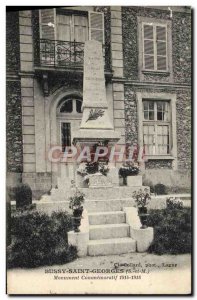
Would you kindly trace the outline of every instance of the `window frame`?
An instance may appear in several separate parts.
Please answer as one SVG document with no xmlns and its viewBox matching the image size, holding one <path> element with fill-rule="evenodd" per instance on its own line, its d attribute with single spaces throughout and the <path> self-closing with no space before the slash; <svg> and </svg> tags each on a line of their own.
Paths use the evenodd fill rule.
<svg viewBox="0 0 197 300">
<path fill-rule="evenodd" d="M 144 109 L 142 109 L 142 114 L 143 122 L 142 127 L 143 125 L 143 139 L 144 141 L 144 125 L 150 126 L 154 126 L 154 130 L 155 132 L 154 136 L 155 142 L 155 154 L 149 154 L 146 156 L 159 155 L 170 155 L 171 143 L 172 143 L 171 132 L 171 108 L 170 101 L 163 99 L 160 101 L 160 99 L 142 99 L 142 108 L 143 106 L 143 102 L 147 101 L 148 102 L 153 101 L 154 105 L 153 109 L 154 113 L 154 119 L 152 120 L 148 120 L 144 119 Z M 169 134 L 169 153 L 163 154 L 159 154 L 158 151 L 158 126 L 168 126 Z M 168 114 L 169 120 L 167 121 L 161 120 L 157 120 L 157 118 L 156 118 L 158 110 L 157 109 L 157 103 L 159 102 L 163 102 L 168 103 Z M 144 142 L 143 141 L 143 146 L 144 146 Z"/>
<path fill-rule="evenodd" d="M 83 105 L 83 101 L 82 97 L 80 97 L 69 95 L 71 96 L 62 97 L 62 98 L 59 102 L 57 107 L 56 108 L 56 119 L 58 123 L 58 133 L 57 133 L 59 137 L 58 140 L 63 150 L 62 139 L 62 133 L 61 131 L 62 125 L 60 124 L 65 123 L 69 123 L 70 125 L 70 131 L 71 141 L 72 141 L 72 131 L 73 121 L 81 121 L 82 119 L 82 112 L 78 113 L 77 110 L 77 108 L 76 101 L 80 101 Z M 73 108 L 72 112 L 60 112 L 60 110 L 64 103 L 70 100 L 74 101 L 73 102 Z M 71 146 L 72 146 L 72 142 L 71 142 Z"/>
<path fill-rule="evenodd" d="M 61 143 L 62 152 L 66 151 L 65 150 L 65 148 L 66 146 L 71 147 L 72 145 L 72 139 L 71 141 L 72 137 L 72 125 L 70 121 L 68 121 L 60 120 L 60 131 L 59 129 L 60 133 L 60 145 Z M 62 124 L 69 124 L 69 128 L 70 132 L 69 131 L 70 139 L 70 145 L 63 145 L 62 140 Z"/>
<path fill-rule="evenodd" d="M 86 17 L 87 21 L 87 37 L 89 41 L 89 16 L 87 12 L 83 12 L 72 10 L 68 10 L 56 9 L 56 21 L 55 25 L 56 29 L 56 38 L 59 42 L 59 39 L 57 39 L 58 33 L 58 28 L 60 23 L 58 23 L 58 15 L 61 15 L 70 16 L 70 22 L 69 26 L 70 30 L 70 41 L 68 41 L 64 40 L 67 42 L 74 42 L 75 38 L 75 16 L 79 16 Z M 84 27 L 83 25 L 82 27 Z M 64 41 L 63 39 L 62 41 Z M 82 41 L 81 43 L 83 43 Z"/>
<path fill-rule="evenodd" d="M 169 71 L 168 60 L 168 33 L 167 24 L 164 24 L 155 22 L 149 23 L 151 22 L 142 22 L 142 38 L 143 56 L 143 70 L 145 71 L 167 72 Z M 145 68 L 145 55 L 149 55 L 147 54 L 145 54 L 144 43 L 144 26 L 146 25 L 153 26 L 153 51 L 154 65 L 154 69 L 149 69 Z M 157 59 L 158 55 L 157 54 L 157 29 L 156 31 L 157 26 L 162 27 L 164 27 L 166 30 L 166 55 L 162 57 L 166 57 L 166 69 L 160 70 L 158 70 Z"/>
<path fill-rule="evenodd" d="M 176 94 L 166 93 L 158 93 L 136 92 L 137 101 L 138 121 L 138 143 L 139 147 L 143 148 L 143 121 L 144 123 L 143 116 L 143 102 L 144 100 L 151 101 L 149 100 L 160 101 L 167 101 L 169 102 L 170 110 L 170 144 L 171 146 L 169 150 L 169 154 L 161 155 L 163 154 L 148 155 L 144 155 L 147 160 L 151 159 L 152 160 L 164 159 L 173 160 L 173 168 L 176 169 L 177 167 L 177 146 L 176 115 Z M 166 122 L 160 121 L 163 125 Z M 153 122 L 151 121 L 153 120 L 149 121 L 147 122 Z"/>
<path fill-rule="evenodd" d="M 89 11 L 88 14 L 88 40 L 92 40 L 92 32 L 91 34 L 92 29 L 96 29 L 97 31 L 101 31 L 102 33 L 102 38 L 103 36 L 102 42 L 103 46 L 105 42 L 105 28 L 104 17 L 104 13 L 102 12 Z M 100 14 L 102 18 L 102 26 L 103 28 L 101 29 L 92 27 L 91 24 L 91 15 L 93 15 L 94 14 L 98 14 L 96 15 Z"/>
<path fill-rule="evenodd" d="M 104 13 L 102 12 L 96 12 L 91 10 L 89 11 L 81 11 L 72 9 L 56 8 L 51 9 L 53 10 L 54 26 L 54 40 L 57 40 L 57 15 L 60 14 L 65 15 L 69 15 L 73 18 L 74 15 L 83 16 L 87 17 L 87 30 L 88 40 L 91 40 L 92 38 L 91 29 L 95 29 L 99 31 L 102 31 L 102 40 L 103 38 L 102 44 L 106 43 L 105 42 L 105 30 Z M 102 17 L 102 29 L 96 28 L 92 28 L 90 24 L 91 23 L 90 19 L 92 14 L 100 14 Z M 39 25 L 40 39 L 45 39 L 42 32 L 42 24 L 47 25 L 47 22 L 46 24 L 42 22 L 41 13 L 41 9 L 39 9 Z M 73 24 L 71 27 L 71 35 L 73 35 L 72 29 L 73 31 Z"/>
<path fill-rule="evenodd" d="M 41 9 L 39 9 L 39 38 L 41 39 L 45 39 L 44 35 L 43 37 L 42 25 L 45 24 L 43 25 L 48 25 L 48 23 L 43 23 L 42 20 L 41 13 Z M 53 23 L 54 27 L 54 40 L 56 40 L 57 33 L 56 32 L 57 28 L 56 23 L 57 23 L 56 18 L 56 13 L 57 15 L 56 8 L 51 8 L 52 12 L 53 10 L 54 25 Z"/>
<path fill-rule="evenodd" d="M 70 118 L 78 118 L 76 119 L 80 118 L 81 115 L 82 117 L 82 110 L 81 112 L 77 112 L 77 105 L 76 101 L 81 101 L 79 102 L 83 103 L 83 100 L 79 98 L 75 97 L 66 97 L 68 98 L 63 98 L 60 104 L 58 105 L 57 110 L 57 116 L 60 117 L 65 116 L 66 118 L 66 116 Z M 72 101 L 72 111 L 70 112 L 62 112 L 60 111 L 65 102 L 67 102 L 68 101 Z"/>
<path fill-rule="evenodd" d="M 162 75 L 170 76 L 171 80 L 172 80 L 172 20 L 158 19 L 147 17 L 143 17 L 139 16 L 137 17 L 138 33 L 138 67 L 140 79 L 143 80 L 145 74 L 151 74 L 155 75 L 164 74 Z M 145 69 L 144 60 L 144 46 L 143 29 L 143 25 L 152 25 L 156 27 L 157 26 L 165 26 L 166 28 L 166 34 L 167 38 L 166 43 L 166 51 L 167 49 L 166 56 L 167 60 L 166 65 L 166 70 L 149 69 Z M 154 52 L 154 60 L 158 58 L 157 57 Z"/>
</svg>

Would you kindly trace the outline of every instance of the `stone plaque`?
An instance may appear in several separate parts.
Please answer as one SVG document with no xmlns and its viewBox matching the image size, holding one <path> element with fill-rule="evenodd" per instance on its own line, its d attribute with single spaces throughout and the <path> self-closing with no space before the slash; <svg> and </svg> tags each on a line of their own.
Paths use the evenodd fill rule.
<svg viewBox="0 0 197 300">
<path fill-rule="evenodd" d="M 113 129 L 112 123 L 110 121 L 108 113 L 108 104 L 106 98 L 106 93 L 104 71 L 104 63 L 102 45 L 99 41 L 90 40 L 85 42 L 84 55 L 84 67 L 83 90 L 83 115 L 82 119 L 81 128 L 86 129 Z"/>
<path fill-rule="evenodd" d="M 84 54 L 84 70 L 83 93 L 83 107 L 98 107 L 107 108 L 106 93 L 105 87 L 104 68 L 104 63 L 102 45 L 101 43 L 97 41 L 92 40 L 85 43 Z"/>
<path fill-rule="evenodd" d="M 102 188 L 111 187 L 113 186 L 112 184 L 107 177 L 108 176 L 105 176 L 99 173 L 95 173 L 97 174 L 93 174 L 89 175 L 89 188 L 97 188 L 104 187 Z"/>
</svg>

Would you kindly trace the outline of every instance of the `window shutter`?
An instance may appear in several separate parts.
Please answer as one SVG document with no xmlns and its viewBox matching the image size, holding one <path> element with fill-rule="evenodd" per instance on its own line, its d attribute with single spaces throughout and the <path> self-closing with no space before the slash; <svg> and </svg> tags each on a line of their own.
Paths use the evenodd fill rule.
<svg viewBox="0 0 197 300">
<path fill-rule="evenodd" d="M 104 44 L 104 15 L 103 13 L 95 12 L 89 12 L 89 39 L 92 40 L 96 40 Z"/>
<path fill-rule="evenodd" d="M 167 35 L 167 31 L 165 26 L 156 26 L 156 38 L 157 56 L 157 70 L 166 70 L 167 68 Z"/>
<path fill-rule="evenodd" d="M 144 46 L 143 44 L 144 54 L 144 69 L 150 70 L 154 70 L 154 40 L 153 27 L 152 25 L 144 24 L 143 27 L 143 36 L 144 42 L 143 40 Z"/>
<path fill-rule="evenodd" d="M 74 38 L 76 42 L 80 42 L 84 43 L 87 39 L 88 41 L 88 20 L 87 16 L 81 16 L 75 15 L 74 18 Z"/>
<path fill-rule="evenodd" d="M 43 10 L 39 10 L 40 22 L 40 38 L 43 39 L 55 40 L 56 22 L 56 10 L 54 9 L 41 9 Z"/>
</svg>

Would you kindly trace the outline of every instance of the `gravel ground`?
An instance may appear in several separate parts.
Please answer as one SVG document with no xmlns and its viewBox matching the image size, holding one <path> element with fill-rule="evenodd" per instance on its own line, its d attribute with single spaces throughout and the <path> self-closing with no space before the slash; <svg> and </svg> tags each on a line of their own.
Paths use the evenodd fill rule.
<svg viewBox="0 0 197 300">
<path fill-rule="evenodd" d="M 189 254 L 179 255 L 164 255 L 160 256 L 146 253 L 126 253 L 128 254 L 90 257 L 79 258 L 72 262 L 62 265 L 57 265 L 41 267 L 33 269 L 12 269 L 7 271 L 7 286 L 8 294 L 87 294 L 191 294 L 191 257 Z M 111 270 L 118 270 L 123 272 L 112 272 Z M 133 272 L 133 270 L 139 270 L 139 272 Z"/>
<path fill-rule="evenodd" d="M 116 255 L 102 256 L 92 257 L 88 256 L 84 258 L 79 258 L 74 261 L 67 264 L 61 267 L 72 268 L 109 268 L 113 268 L 115 264 L 120 263 L 118 264 L 137 264 L 140 262 L 143 267 L 145 264 L 158 265 L 162 265 L 162 263 L 169 264 L 177 264 L 176 268 L 190 268 L 191 257 L 189 254 L 179 255 L 156 255 L 145 253 L 128 253 L 126 254 Z M 174 267 L 167 267 L 163 268 L 161 269 L 168 269 Z M 154 272 L 155 266 L 150 267 Z M 126 265 L 124 266 L 122 265 L 121 268 L 129 266 Z"/>
<path fill-rule="evenodd" d="M 24 269 L 18 268 L 7 271 L 10 272 L 15 272 L 17 273 L 22 271 L 28 273 L 38 271 L 38 272 L 43 271 L 47 269 L 102 269 L 100 268 L 107 269 L 114 269 L 114 267 L 124 269 L 126 270 L 130 267 L 139 267 L 137 266 L 140 262 L 142 268 L 149 268 L 152 272 L 157 271 L 155 272 L 161 271 L 179 269 L 190 269 L 191 265 L 191 254 L 173 255 L 159 255 L 144 253 L 128 253 L 126 254 L 115 255 L 103 256 L 97 256 L 93 257 L 89 256 L 78 258 L 71 262 L 66 264 L 61 265 L 45 266 L 40 267 L 31 269 Z"/>
</svg>

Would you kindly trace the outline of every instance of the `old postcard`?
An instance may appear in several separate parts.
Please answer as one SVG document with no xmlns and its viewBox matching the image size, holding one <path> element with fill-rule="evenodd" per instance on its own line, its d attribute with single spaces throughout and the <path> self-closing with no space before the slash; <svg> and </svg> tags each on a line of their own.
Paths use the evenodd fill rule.
<svg viewBox="0 0 197 300">
<path fill-rule="evenodd" d="M 24 294 L 75 294 L 110 295 L 114 294 L 145 295 L 192 295 L 192 273 L 191 252 L 192 246 L 191 223 L 191 134 L 192 124 L 191 75 L 192 12 L 190 7 L 184 6 L 95 6 L 33 7 L 27 9 L 23 7 L 7 7 L 6 18 L 6 103 L 7 195 L 7 294 L 13 295 Z"/>
</svg>

